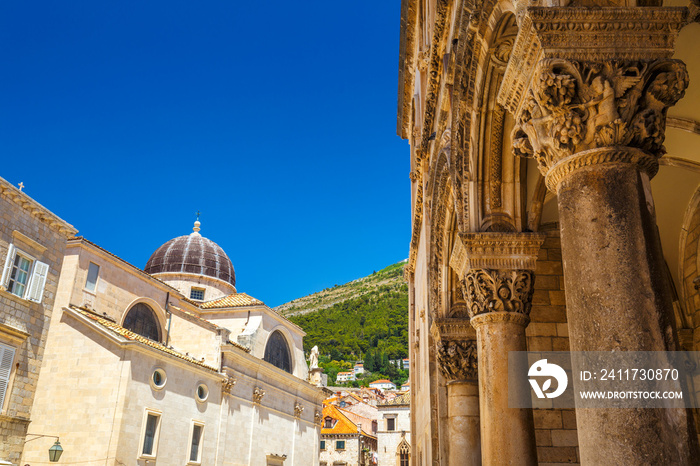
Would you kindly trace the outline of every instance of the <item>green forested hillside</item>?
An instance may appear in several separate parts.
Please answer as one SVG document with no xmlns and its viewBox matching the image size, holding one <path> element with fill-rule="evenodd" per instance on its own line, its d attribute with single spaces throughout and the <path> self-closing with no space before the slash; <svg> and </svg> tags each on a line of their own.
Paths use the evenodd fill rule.
<svg viewBox="0 0 700 466">
<path fill-rule="evenodd" d="M 406 373 L 387 361 L 408 358 L 408 288 L 403 279 L 404 261 L 347 284 L 337 286 L 278 307 L 279 311 L 288 314 L 288 318 L 302 328 L 307 334 L 303 341 L 306 353 L 316 344 L 319 348 L 321 365 L 325 368 L 330 380 L 334 378 L 338 370 L 349 370 L 354 362 L 364 360 L 366 369 L 375 372 L 373 379 L 383 376 L 398 382 L 405 380 Z"/>
</svg>

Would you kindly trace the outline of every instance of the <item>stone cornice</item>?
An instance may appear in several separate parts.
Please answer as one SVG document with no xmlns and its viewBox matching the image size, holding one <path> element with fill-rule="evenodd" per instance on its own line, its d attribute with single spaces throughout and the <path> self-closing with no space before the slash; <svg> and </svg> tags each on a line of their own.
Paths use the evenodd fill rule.
<svg viewBox="0 0 700 466">
<path fill-rule="evenodd" d="M 539 250 L 546 236 L 541 233 L 507 233 L 485 232 L 483 233 L 461 233 L 453 249 L 450 260 L 450 265 L 460 277 L 464 277 L 467 271 L 474 269 L 509 270 L 519 269 L 534 270 Z"/>
<path fill-rule="evenodd" d="M 515 114 L 522 101 L 538 63 L 543 58 L 559 58 L 586 61 L 615 60 L 649 60 L 672 57 L 675 39 L 687 16 L 688 10 L 684 7 L 606 8 L 556 7 L 529 7 L 521 23 L 520 28 L 498 97 L 499 103 Z"/>
<path fill-rule="evenodd" d="M 30 197 L 8 182 L 4 179 L 0 177 L 0 195 L 5 196 L 25 210 L 31 215 L 47 225 L 53 230 L 58 232 L 66 238 L 70 238 L 76 234 L 78 230 Z"/>
<path fill-rule="evenodd" d="M 404 272 L 407 278 L 410 274 L 414 273 L 417 256 L 418 247 L 420 239 L 420 235 L 423 218 L 423 187 L 422 164 L 419 163 L 416 168 L 417 175 L 416 198 L 413 215 L 412 231 L 410 244 L 408 261 Z"/>
<path fill-rule="evenodd" d="M 436 4 L 435 21 L 433 31 L 433 35 L 430 48 L 430 55 L 428 69 L 428 74 L 427 93 L 425 97 L 425 109 L 420 150 L 415 153 L 420 158 L 429 156 L 430 137 L 433 131 L 436 116 L 438 99 L 440 92 L 440 83 L 443 65 L 442 60 L 444 51 L 443 36 L 449 16 L 451 3 L 446 0 L 437 0 Z"/>
<path fill-rule="evenodd" d="M 401 5 L 401 19 L 399 61 L 398 104 L 397 133 L 401 138 L 406 139 L 409 137 L 409 126 L 411 111 L 413 87 L 414 83 L 414 60 L 415 62 L 417 11 L 417 0 L 402 0 Z"/>
</svg>

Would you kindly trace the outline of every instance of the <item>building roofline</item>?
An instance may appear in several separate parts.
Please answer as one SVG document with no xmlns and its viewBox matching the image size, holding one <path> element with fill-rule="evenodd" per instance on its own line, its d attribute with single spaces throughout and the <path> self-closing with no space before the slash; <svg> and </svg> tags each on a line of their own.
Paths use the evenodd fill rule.
<svg viewBox="0 0 700 466">
<path fill-rule="evenodd" d="M 97 330 L 102 334 L 121 346 L 125 346 L 132 345 L 137 346 L 149 352 L 155 352 L 191 365 L 223 376 L 217 368 L 208 365 L 189 356 L 183 354 L 173 349 L 167 347 L 161 343 L 149 340 L 88 309 L 75 306 L 71 306 L 62 308 L 64 314 L 72 317 Z"/>
<path fill-rule="evenodd" d="M 57 231 L 66 238 L 73 237 L 78 231 L 75 227 L 59 217 L 55 214 L 22 191 L 14 186 L 2 177 L 0 177 L 0 194 L 4 194 L 14 202 L 27 211 L 34 217 L 46 224 L 55 231 Z"/>
</svg>

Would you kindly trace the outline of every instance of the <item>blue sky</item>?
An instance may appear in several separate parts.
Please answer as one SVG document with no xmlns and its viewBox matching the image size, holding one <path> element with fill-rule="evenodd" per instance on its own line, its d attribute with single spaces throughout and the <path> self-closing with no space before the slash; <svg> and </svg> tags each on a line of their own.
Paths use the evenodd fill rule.
<svg viewBox="0 0 700 466">
<path fill-rule="evenodd" d="M 14 184 L 24 182 L 25 192 L 79 229 L 80 234 L 141 268 L 153 251 L 166 240 L 191 232 L 196 210 L 201 212 L 202 234 L 222 246 L 234 262 L 239 288 L 272 306 L 364 275 L 407 257 L 410 228 L 408 144 L 396 135 L 396 114 L 400 1 L 317 2 L 161 1 L 0 1 L 0 126 L 1 176 Z"/>
</svg>

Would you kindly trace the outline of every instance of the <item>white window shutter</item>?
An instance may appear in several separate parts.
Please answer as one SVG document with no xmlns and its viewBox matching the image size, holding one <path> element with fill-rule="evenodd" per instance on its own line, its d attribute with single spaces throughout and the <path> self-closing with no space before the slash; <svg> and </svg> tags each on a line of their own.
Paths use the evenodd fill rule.
<svg viewBox="0 0 700 466">
<path fill-rule="evenodd" d="M 30 283 L 28 292 L 26 295 L 26 299 L 36 302 L 41 302 L 43 297 L 44 289 L 49 269 L 49 265 L 40 261 L 36 261 Z"/>
<path fill-rule="evenodd" d="M 15 353 L 15 349 L 4 345 L 0 345 L 0 409 L 2 408 L 9 383 L 10 376 Z"/>
<path fill-rule="evenodd" d="M 15 254 L 15 248 L 13 244 L 8 244 L 8 250 L 7 255 L 0 283 L 1 286 L 6 289 L 10 278 L 10 274 Z"/>
</svg>

